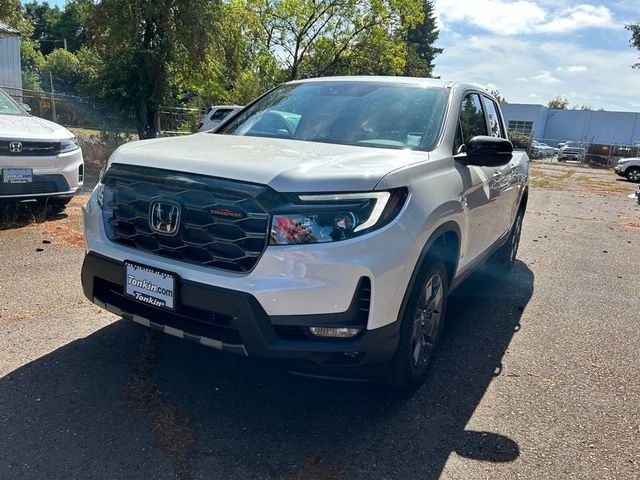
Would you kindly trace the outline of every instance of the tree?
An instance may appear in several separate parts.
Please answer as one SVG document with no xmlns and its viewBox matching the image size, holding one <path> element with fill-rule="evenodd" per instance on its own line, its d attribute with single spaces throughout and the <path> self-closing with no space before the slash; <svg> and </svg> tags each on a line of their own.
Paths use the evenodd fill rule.
<svg viewBox="0 0 640 480">
<path fill-rule="evenodd" d="M 77 93 L 76 86 L 80 79 L 80 63 L 75 54 L 63 49 L 55 49 L 46 58 L 45 69 L 51 73 L 56 92 L 61 91 L 67 93 Z"/>
<path fill-rule="evenodd" d="M 408 76 L 425 77 L 431 77 L 434 67 L 434 63 L 435 57 L 443 52 L 443 49 L 434 46 L 439 36 L 439 32 L 436 25 L 436 18 L 434 12 L 433 2 L 429 0 L 425 0 L 422 7 L 423 19 L 415 25 L 408 28 L 405 36 L 405 40 L 407 44 L 407 57 L 404 74 Z"/>
<path fill-rule="evenodd" d="M 490 91 L 490 94 L 501 104 L 508 104 L 507 100 L 501 94 L 497 89 L 494 89 Z"/>
<path fill-rule="evenodd" d="M 629 30 L 632 35 L 630 41 L 630 45 L 636 49 L 640 50 L 640 22 L 635 24 L 631 24 L 625 25 L 625 29 Z M 633 68 L 640 69 L 640 61 L 633 65 Z"/>
<path fill-rule="evenodd" d="M 184 78 L 207 65 L 206 60 L 216 54 L 210 50 L 217 4 L 215 0 L 201 0 L 197 2 L 185 0 L 152 1 L 144 0 L 102 0 L 96 7 L 92 25 L 96 52 L 102 61 L 96 76 L 100 79 L 99 91 L 104 102 L 119 107 L 122 111 L 134 113 L 140 138 L 152 138 L 158 136 L 160 107 L 171 97 L 171 74 L 179 71 Z"/>
<path fill-rule="evenodd" d="M 565 98 L 560 96 L 556 96 L 556 97 L 549 101 L 547 106 L 551 109 L 567 109 L 569 105 L 569 101 Z"/>
<path fill-rule="evenodd" d="M 396 0 L 268 0 L 258 6 L 257 12 L 265 18 L 263 23 L 269 50 L 280 55 L 287 71 L 287 78 L 291 80 L 310 75 L 303 70 L 306 64 L 315 75 L 326 75 L 343 65 L 370 43 L 363 40 L 378 28 L 391 32 L 399 25 L 407 24 L 411 26 L 421 19 L 421 2 L 417 0 L 400 1 Z"/>
</svg>

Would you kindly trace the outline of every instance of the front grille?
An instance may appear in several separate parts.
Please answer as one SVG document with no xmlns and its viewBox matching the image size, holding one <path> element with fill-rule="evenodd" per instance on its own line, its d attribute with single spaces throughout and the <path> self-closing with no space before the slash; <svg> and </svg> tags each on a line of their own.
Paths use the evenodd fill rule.
<svg viewBox="0 0 640 480">
<path fill-rule="evenodd" d="M 10 144 L 17 141 L 11 140 L 0 140 L 0 155 L 9 156 L 16 156 L 20 157 L 29 156 L 48 156 L 57 155 L 60 150 L 60 142 L 43 142 L 29 141 L 19 142 L 21 145 L 21 152 L 11 152 Z"/>
<path fill-rule="evenodd" d="M 265 186 L 198 175 L 136 166 L 112 165 L 104 179 L 104 220 L 108 236 L 114 242 L 162 256 L 194 264 L 236 272 L 249 272 L 267 247 L 270 218 L 268 207 L 279 194 Z M 180 207 L 180 222 L 176 234 L 168 235 L 152 230 L 150 223 L 152 205 L 156 202 L 167 202 Z"/>
<path fill-rule="evenodd" d="M 64 176 L 62 175 L 33 175 L 31 183 L 3 183 L 0 175 L 0 196 L 7 195 L 21 195 L 40 194 L 64 192 L 69 191 L 69 186 Z"/>
</svg>

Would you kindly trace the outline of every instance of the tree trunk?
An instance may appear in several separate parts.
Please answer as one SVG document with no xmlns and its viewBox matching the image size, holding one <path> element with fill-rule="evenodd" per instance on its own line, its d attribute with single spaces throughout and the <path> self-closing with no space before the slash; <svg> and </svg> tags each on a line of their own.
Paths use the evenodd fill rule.
<svg viewBox="0 0 640 480">
<path fill-rule="evenodd" d="M 146 139 L 157 138 L 160 134 L 159 129 L 160 121 L 159 110 L 158 106 L 146 104 L 147 105 L 139 105 L 136 109 L 136 119 L 138 134 L 140 139 Z"/>
</svg>

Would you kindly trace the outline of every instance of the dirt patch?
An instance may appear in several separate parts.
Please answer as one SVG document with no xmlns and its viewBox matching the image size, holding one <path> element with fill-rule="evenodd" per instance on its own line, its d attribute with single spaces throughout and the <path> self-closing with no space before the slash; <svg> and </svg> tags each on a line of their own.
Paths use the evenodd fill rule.
<svg viewBox="0 0 640 480">
<path fill-rule="evenodd" d="M 569 166 L 558 164 L 541 164 L 531 163 L 530 168 L 530 185 L 534 188 L 539 188 L 560 191 L 578 191 L 593 193 L 603 196 L 611 197 L 630 192 L 634 190 L 634 185 L 628 182 L 622 181 L 611 171 L 593 169 L 585 167 Z"/>
</svg>

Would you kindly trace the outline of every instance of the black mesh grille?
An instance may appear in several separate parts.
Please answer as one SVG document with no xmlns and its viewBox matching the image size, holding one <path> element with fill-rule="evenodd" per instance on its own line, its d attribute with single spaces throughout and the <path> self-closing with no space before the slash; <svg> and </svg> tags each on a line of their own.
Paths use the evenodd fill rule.
<svg viewBox="0 0 640 480">
<path fill-rule="evenodd" d="M 248 272 L 254 267 L 267 245 L 270 215 L 266 206 L 276 196 L 276 192 L 265 186 L 232 181 L 197 175 L 133 166 L 113 165 L 103 180 L 105 184 L 104 199 L 104 218 L 108 236 L 112 241 L 166 257 L 204 266 L 239 272 Z M 155 202 L 166 202 L 180 206 L 180 220 L 177 233 L 170 236 L 152 230 L 150 223 L 150 213 Z"/>
<path fill-rule="evenodd" d="M 11 152 L 10 144 L 15 143 L 17 141 L 5 140 L 0 140 L 0 155 L 11 156 L 46 156 L 57 155 L 60 151 L 60 142 L 40 142 L 30 141 L 18 142 L 20 145 L 20 151 Z"/>
<path fill-rule="evenodd" d="M 32 182 L 26 183 L 2 183 L 2 177 L 0 174 L 0 195 L 21 195 L 40 194 L 64 192 L 69 191 L 69 186 L 64 176 L 60 175 L 34 175 L 32 178 Z"/>
</svg>

